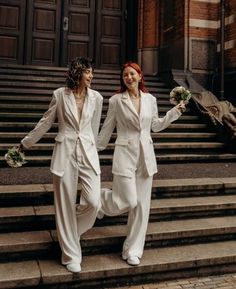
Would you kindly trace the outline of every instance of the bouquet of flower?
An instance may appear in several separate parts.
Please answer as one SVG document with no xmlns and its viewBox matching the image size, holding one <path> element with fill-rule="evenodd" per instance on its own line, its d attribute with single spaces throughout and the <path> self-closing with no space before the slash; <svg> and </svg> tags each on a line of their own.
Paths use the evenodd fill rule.
<svg viewBox="0 0 236 289">
<path fill-rule="evenodd" d="M 188 103 L 190 98 L 191 98 L 191 94 L 189 90 L 188 90 L 182 86 L 178 86 L 174 88 L 173 88 L 170 93 L 170 100 L 171 104 L 177 105 L 178 104 L 181 102 L 184 102 L 182 103 L 186 104 Z"/>
<path fill-rule="evenodd" d="M 14 167 L 15 168 L 20 167 L 27 162 L 25 160 L 25 155 L 20 149 L 16 147 L 11 147 L 13 148 L 9 148 L 7 153 L 5 155 L 5 159 L 7 163 L 10 167 Z"/>
</svg>

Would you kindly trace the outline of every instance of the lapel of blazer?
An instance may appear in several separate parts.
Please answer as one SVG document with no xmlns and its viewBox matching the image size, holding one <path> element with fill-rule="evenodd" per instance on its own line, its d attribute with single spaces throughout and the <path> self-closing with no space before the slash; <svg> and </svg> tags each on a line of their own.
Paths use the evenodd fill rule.
<svg viewBox="0 0 236 289">
<path fill-rule="evenodd" d="M 146 99 L 146 94 L 140 90 L 140 97 L 141 95 L 140 104 L 140 113 L 139 117 L 140 119 L 140 123 L 142 123 L 143 118 L 145 114 L 145 110 L 146 108 L 145 104 L 146 102 L 145 97 Z"/>
<path fill-rule="evenodd" d="M 131 101 L 127 90 L 126 91 L 122 93 L 122 95 L 121 99 L 124 104 L 125 105 L 126 105 L 133 115 L 136 121 L 139 123 L 139 116 L 134 106 Z"/>
<path fill-rule="evenodd" d="M 80 120 L 80 125 L 79 123 L 80 130 L 86 124 L 86 120 L 87 120 L 90 118 L 88 117 L 90 113 L 93 109 L 94 103 L 94 96 L 92 92 L 89 88 L 87 88 L 87 92 L 83 108 L 82 113 Z"/>
<path fill-rule="evenodd" d="M 76 105 L 75 98 L 73 92 L 68 90 L 68 91 L 65 95 L 65 101 L 67 106 L 69 110 L 72 115 L 73 119 L 73 123 L 74 122 L 76 127 L 78 128 L 79 125 L 78 120 L 78 113 Z"/>
</svg>

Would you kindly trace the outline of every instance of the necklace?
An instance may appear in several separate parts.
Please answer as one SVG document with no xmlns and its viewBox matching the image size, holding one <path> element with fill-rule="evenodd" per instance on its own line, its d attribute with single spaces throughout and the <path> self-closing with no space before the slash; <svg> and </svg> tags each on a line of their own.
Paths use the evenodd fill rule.
<svg viewBox="0 0 236 289">
<path fill-rule="evenodd" d="M 85 99 L 86 94 L 84 93 L 86 92 L 80 93 L 82 94 L 76 93 L 74 91 L 73 95 L 74 94 L 76 105 L 78 110 L 81 111 L 83 107 Z"/>
<path fill-rule="evenodd" d="M 139 92 L 137 93 L 131 94 L 129 91 L 129 95 L 131 99 L 136 100 L 140 99 L 140 93 Z"/>
<path fill-rule="evenodd" d="M 140 101 L 141 97 L 140 99 L 140 94 L 134 95 L 129 94 L 130 98 L 131 101 L 134 107 L 138 114 L 140 113 Z"/>
</svg>

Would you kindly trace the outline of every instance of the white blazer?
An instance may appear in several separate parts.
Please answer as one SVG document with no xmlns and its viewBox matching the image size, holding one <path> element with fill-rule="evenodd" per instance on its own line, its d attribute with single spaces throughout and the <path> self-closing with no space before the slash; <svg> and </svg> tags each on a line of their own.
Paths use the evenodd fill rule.
<svg viewBox="0 0 236 289">
<path fill-rule="evenodd" d="M 98 133 L 102 109 L 102 103 L 103 99 L 101 95 L 96 91 L 88 88 L 80 122 L 78 122 L 78 114 L 74 96 L 71 90 L 65 87 L 61 87 L 54 91 L 52 99 L 48 109 L 35 127 L 21 142 L 25 148 L 29 148 L 39 140 L 49 129 L 57 117 L 59 130 L 55 139 L 55 143 L 50 168 L 51 172 L 59 176 L 63 176 L 67 162 L 75 148 L 77 141 L 80 141 L 86 156 L 91 166 L 97 174 L 100 174 L 100 168 L 98 155 L 96 147 L 96 141 Z"/>
<path fill-rule="evenodd" d="M 140 115 L 136 111 L 130 99 L 128 92 L 126 92 L 114 95 L 109 99 L 109 107 L 106 118 L 98 137 L 97 145 L 99 150 L 105 149 L 109 142 L 112 133 L 115 127 L 117 131 L 117 138 L 115 142 L 115 149 L 113 158 L 112 173 L 116 175 L 131 177 L 136 169 L 136 165 L 139 157 L 139 148 L 140 144 L 144 155 L 145 166 L 149 176 L 151 176 L 157 172 L 156 158 L 154 152 L 153 141 L 150 134 L 151 130 L 157 132 L 162 130 L 169 126 L 169 124 L 179 118 L 181 112 L 175 107 L 169 110 L 163 118 L 159 118 L 158 114 L 156 98 L 150 94 L 141 92 Z"/>
</svg>

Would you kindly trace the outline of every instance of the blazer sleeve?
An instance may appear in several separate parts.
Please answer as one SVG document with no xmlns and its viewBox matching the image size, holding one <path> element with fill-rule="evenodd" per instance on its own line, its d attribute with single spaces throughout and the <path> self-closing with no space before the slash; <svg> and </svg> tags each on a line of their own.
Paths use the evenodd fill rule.
<svg viewBox="0 0 236 289">
<path fill-rule="evenodd" d="M 49 106 L 48 110 L 45 112 L 43 116 L 39 121 L 33 130 L 28 133 L 21 141 L 21 142 L 23 146 L 24 147 L 28 149 L 29 148 L 40 140 L 43 135 L 50 129 L 55 120 L 57 111 L 57 100 L 54 93 L 53 94 L 52 99 Z"/>
<path fill-rule="evenodd" d="M 158 110 L 156 98 L 153 97 L 152 114 L 152 120 L 151 127 L 152 131 L 157 132 L 163 130 L 168 127 L 171 123 L 179 118 L 182 114 L 176 107 L 174 107 L 168 111 L 164 117 L 160 118 L 159 118 L 158 114 Z"/>
<path fill-rule="evenodd" d="M 106 118 L 103 125 L 101 130 L 98 136 L 97 147 L 98 151 L 104 150 L 107 146 L 116 125 L 116 117 L 115 104 L 112 98 L 110 99 L 109 100 L 109 105 Z"/>
<path fill-rule="evenodd" d="M 97 138 L 100 124 L 102 111 L 103 99 L 103 97 L 98 93 L 96 100 L 96 105 L 92 119 L 91 123 L 94 136 L 95 140 L 95 142 L 97 142 Z"/>
</svg>

